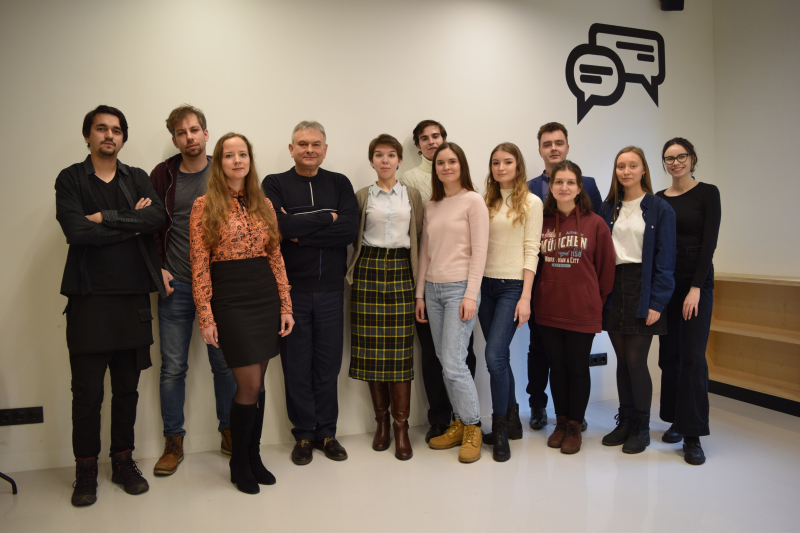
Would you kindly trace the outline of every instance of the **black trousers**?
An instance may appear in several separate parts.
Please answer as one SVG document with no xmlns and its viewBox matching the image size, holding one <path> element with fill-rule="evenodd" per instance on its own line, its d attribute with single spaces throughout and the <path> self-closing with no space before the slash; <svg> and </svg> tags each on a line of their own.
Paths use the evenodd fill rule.
<svg viewBox="0 0 800 533">
<path fill-rule="evenodd" d="M 420 342 L 423 384 L 429 404 L 428 421 L 431 425 L 438 424 L 449 425 L 452 419 L 452 406 L 448 397 L 444 382 L 442 366 L 436 354 L 431 331 L 429 323 L 422 323 L 415 321 L 418 338 Z M 473 334 L 469 340 L 466 364 L 474 380 L 476 368 L 476 358 L 473 348 Z M 427 320 L 427 309 L 425 316 Z"/>
<path fill-rule="evenodd" d="M 305 293 L 292 293 L 293 316 L 295 323 L 292 333 L 286 337 L 279 337 L 280 353 L 284 376 L 288 417 L 294 427 L 292 432 L 296 440 L 319 440 L 336 436 L 338 415 L 338 378 L 342 363 L 343 329 L 343 290 L 325 292 Z"/>
<path fill-rule="evenodd" d="M 589 368 L 589 359 L 595 334 L 572 331 L 548 326 L 538 325 L 539 330 L 550 360 L 550 386 L 556 415 L 566 416 L 570 420 L 579 422 L 583 420 L 589 399 L 591 387 L 591 380 Z"/>
<path fill-rule="evenodd" d="M 548 396 L 545 391 L 548 383 L 550 368 L 550 364 L 544 344 L 535 320 L 535 314 L 532 303 L 534 300 L 534 293 L 538 284 L 539 275 L 535 277 L 531 293 L 531 315 L 528 322 L 530 333 L 530 338 L 527 364 L 528 372 L 528 384 L 525 390 L 529 396 L 529 404 L 532 409 L 542 409 L 546 407 L 548 402 Z"/>
<path fill-rule="evenodd" d="M 73 451 L 76 458 L 98 457 L 101 449 L 100 433 L 101 419 L 101 411 L 104 395 L 104 378 L 107 366 L 110 372 L 112 393 L 111 412 L 111 440 L 110 455 L 134 448 L 134 429 L 138 399 L 138 383 L 140 375 L 137 365 L 136 349 L 93 354 L 70 355 L 70 362 L 72 378 L 71 385 L 72 389 Z"/>
<path fill-rule="evenodd" d="M 668 334 L 660 336 L 659 355 L 659 366 L 662 370 L 660 418 L 666 422 L 672 423 L 676 432 L 690 436 L 706 436 L 710 434 L 708 389 L 709 383 L 708 367 L 705 354 L 709 335 L 713 304 L 714 274 L 711 268 L 701 288 L 697 315 L 685 321 L 682 315 L 683 303 L 689 291 L 699 256 L 699 247 L 695 249 L 679 248 L 676 260 L 675 278 L 676 288 L 666 309 Z"/>
</svg>

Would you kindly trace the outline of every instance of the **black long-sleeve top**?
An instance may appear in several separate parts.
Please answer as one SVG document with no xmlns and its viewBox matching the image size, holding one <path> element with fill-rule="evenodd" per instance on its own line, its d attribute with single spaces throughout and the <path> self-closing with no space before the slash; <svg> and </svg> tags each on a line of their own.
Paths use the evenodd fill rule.
<svg viewBox="0 0 800 533">
<path fill-rule="evenodd" d="M 56 180 L 56 217 L 70 246 L 62 280 L 61 294 L 69 296 L 93 293 L 118 294 L 139 294 L 164 290 L 160 272 L 155 271 L 160 263 L 153 235 L 163 224 L 165 216 L 164 206 L 156 194 L 146 173 L 141 169 L 118 162 L 116 175 L 110 184 L 92 183 L 96 179 L 90 155 L 83 162 L 74 164 L 61 171 Z M 137 211 L 124 195 L 120 184 L 124 184 L 134 205 L 140 198 L 150 198 L 153 204 Z M 98 224 L 85 217 L 100 211 L 104 221 Z M 142 241 L 146 256 L 137 240 Z M 105 194 L 99 192 L 106 187 Z"/>
<path fill-rule="evenodd" d="M 678 196 L 667 196 L 663 190 L 658 192 L 657 196 L 668 202 L 675 212 L 676 216 L 676 247 L 700 247 L 700 256 L 697 267 L 692 279 L 691 286 L 701 288 L 712 265 L 713 255 L 717 245 L 721 216 L 721 204 L 719 191 L 717 187 L 700 181 L 695 187 Z"/>
<path fill-rule="evenodd" d="M 359 224 L 359 209 L 352 185 L 346 176 L 320 168 L 315 176 L 310 178 L 299 175 L 294 167 L 284 173 L 265 176 L 262 185 L 262 189 L 273 205 L 283 239 L 281 247 L 287 274 L 293 292 L 323 292 L 343 289 L 346 270 L 347 246 L 352 243 L 357 233 Z M 332 213 L 336 213 L 338 217 L 334 223 Z"/>
</svg>

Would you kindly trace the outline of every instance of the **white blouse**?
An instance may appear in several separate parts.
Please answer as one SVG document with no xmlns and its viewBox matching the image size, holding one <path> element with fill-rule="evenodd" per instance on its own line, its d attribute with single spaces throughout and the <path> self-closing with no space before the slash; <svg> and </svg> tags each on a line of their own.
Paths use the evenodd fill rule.
<svg viewBox="0 0 800 533">
<path fill-rule="evenodd" d="M 642 263 L 642 251 L 645 226 L 641 204 L 644 194 L 640 198 L 627 202 L 623 201 L 612 230 L 612 238 L 615 248 L 617 265 L 627 263 Z"/>
<path fill-rule="evenodd" d="M 411 207 L 406 186 L 397 182 L 389 193 L 380 188 L 377 183 L 370 185 L 365 216 L 366 217 L 362 241 L 363 245 L 374 247 L 391 249 L 400 248 L 410 249 L 410 231 Z"/>
</svg>

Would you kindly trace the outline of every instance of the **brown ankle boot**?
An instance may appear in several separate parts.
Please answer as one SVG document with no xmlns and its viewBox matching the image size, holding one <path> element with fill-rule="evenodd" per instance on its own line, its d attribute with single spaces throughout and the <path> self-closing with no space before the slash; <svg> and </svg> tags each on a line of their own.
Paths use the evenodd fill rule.
<svg viewBox="0 0 800 533">
<path fill-rule="evenodd" d="M 376 417 L 377 426 L 372 445 L 373 449 L 377 451 L 384 451 L 388 449 L 390 440 L 389 425 L 390 418 L 389 413 L 390 396 L 389 391 L 389 384 L 385 382 L 369 382 L 369 388 Z"/>
<path fill-rule="evenodd" d="M 411 382 L 407 381 L 408 382 L 390 383 L 391 405 L 391 414 L 394 420 L 393 426 L 395 441 L 395 455 L 398 460 L 407 460 L 411 458 L 413 454 L 408 434 L 408 419 L 410 412 L 410 396 Z"/>
<path fill-rule="evenodd" d="M 582 427 L 582 421 L 578 421 L 568 420 L 564 439 L 561 445 L 561 453 L 566 454 L 574 454 L 580 451 L 582 440 L 582 435 L 581 431 Z"/>
<path fill-rule="evenodd" d="M 556 448 L 560 448 L 565 437 L 567 426 L 567 416 L 557 415 L 556 420 L 556 424 L 555 428 L 553 432 L 548 439 L 547 444 L 549 447 Z"/>
</svg>

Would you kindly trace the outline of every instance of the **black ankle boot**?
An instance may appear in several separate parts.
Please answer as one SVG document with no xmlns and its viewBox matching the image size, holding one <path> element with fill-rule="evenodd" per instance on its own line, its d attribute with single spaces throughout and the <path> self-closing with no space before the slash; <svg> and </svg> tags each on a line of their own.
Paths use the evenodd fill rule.
<svg viewBox="0 0 800 533">
<path fill-rule="evenodd" d="M 631 430 L 632 418 L 634 411 L 632 408 L 621 406 L 620 405 L 618 415 L 615 416 L 617 427 L 610 433 L 604 436 L 602 440 L 602 444 L 608 446 L 616 446 L 624 444 L 628 438 Z"/>
<path fill-rule="evenodd" d="M 232 446 L 231 458 L 229 463 L 232 483 L 236 484 L 239 491 L 249 494 L 257 494 L 260 490 L 259 485 L 254 476 L 250 465 L 249 450 L 252 432 L 257 409 L 256 404 L 250 405 L 241 405 L 232 400 L 230 412 L 230 426 Z"/>
<path fill-rule="evenodd" d="M 701 446 L 699 437 L 694 437 L 686 436 L 684 439 L 683 450 L 684 448 L 684 458 L 685 462 L 691 465 L 703 465 L 706 459 L 704 452 Z"/>
<path fill-rule="evenodd" d="M 508 409 L 507 416 L 508 438 L 511 440 L 518 440 L 522 438 L 523 434 L 523 430 L 519 414 L 519 406 L 515 405 L 514 407 Z"/>
<path fill-rule="evenodd" d="M 677 433 L 674 429 L 674 425 L 671 425 L 664 433 L 662 437 L 662 441 L 668 443 L 677 443 L 682 441 L 684 437 L 682 434 Z"/>
<path fill-rule="evenodd" d="M 261 391 L 256 407 L 256 411 L 254 419 L 253 428 L 251 432 L 250 443 L 248 452 L 250 465 L 253 475 L 259 485 L 273 485 L 277 482 L 275 476 L 264 466 L 260 456 L 260 439 L 263 427 L 263 421 L 265 409 L 264 403 L 265 401 L 265 392 Z"/>
<path fill-rule="evenodd" d="M 72 505 L 77 506 L 86 506 L 95 503 L 97 499 L 97 479 L 98 473 L 97 460 L 94 456 L 89 458 L 76 458 L 76 480 L 73 484 L 74 491 L 71 500 Z"/>
<path fill-rule="evenodd" d="M 510 459 L 511 455 L 510 451 L 508 431 L 508 421 L 507 416 L 496 415 L 492 415 L 492 429 L 493 451 L 493 460 L 499 462 L 504 462 Z"/>
<path fill-rule="evenodd" d="M 132 458 L 132 450 L 124 450 L 126 451 L 115 453 L 112 457 L 112 482 L 123 485 L 124 491 L 129 494 L 134 495 L 143 493 L 149 491 L 149 485 L 136 465 L 137 463 Z"/>
<path fill-rule="evenodd" d="M 644 413 L 634 412 L 630 434 L 623 445 L 622 452 L 629 454 L 635 454 L 643 452 L 650 443 L 649 426 L 650 413 Z"/>
</svg>

